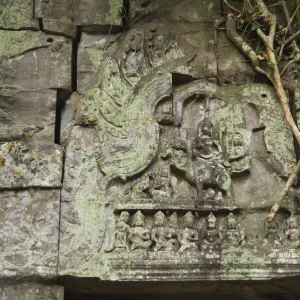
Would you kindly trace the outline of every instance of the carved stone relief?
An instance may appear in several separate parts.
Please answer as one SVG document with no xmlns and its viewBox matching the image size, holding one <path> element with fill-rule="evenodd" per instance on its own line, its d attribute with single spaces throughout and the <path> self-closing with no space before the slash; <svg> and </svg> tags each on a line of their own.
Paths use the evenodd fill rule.
<svg viewBox="0 0 300 300">
<path fill-rule="evenodd" d="M 83 36 L 81 54 L 83 60 L 90 59 L 94 68 L 90 74 L 80 73 L 81 90 L 86 86 L 82 82 L 88 82 L 74 113 L 66 150 L 66 169 L 62 194 L 61 246 L 60 269 L 63 274 L 95 276 L 106 279 L 129 280 L 134 277 L 152 280 L 156 278 L 181 278 L 183 271 L 187 279 L 191 271 L 198 278 L 207 278 L 207 273 L 216 276 L 213 270 L 220 269 L 219 278 L 251 276 L 259 278 L 255 271 L 255 266 L 261 264 L 264 273 L 271 264 L 288 264 L 296 267 L 295 261 L 283 259 L 288 251 L 284 246 L 288 242 L 297 244 L 297 225 L 285 223 L 289 213 L 294 212 L 294 201 L 298 191 L 292 190 L 283 204 L 283 210 L 274 228 L 266 228 L 262 220 L 274 198 L 282 188 L 294 162 L 295 156 L 292 149 L 283 145 L 291 145 L 292 137 L 285 123 L 279 105 L 273 115 L 269 114 L 270 104 L 275 96 L 274 92 L 269 86 L 260 84 L 249 84 L 238 86 L 218 85 L 215 79 L 207 75 L 202 79 L 201 71 L 214 75 L 214 68 L 206 67 L 199 71 L 195 66 L 199 53 L 193 43 L 186 43 L 175 33 L 176 25 L 168 33 L 161 23 L 144 23 L 119 36 L 111 37 L 87 46 L 88 36 Z M 241 266 L 245 275 L 240 275 L 239 270 L 230 268 L 233 263 Z M 214 266 L 202 272 L 196 265 Z M 288 235 L 284 237 L 283 226 L 289 226 Z M 249 268 L 249 256 L 254 258 Z M 95 70 L 100 70 L 96 81 Z M 279 265 L 274 274 L 278 275 Z"/>
</svg>

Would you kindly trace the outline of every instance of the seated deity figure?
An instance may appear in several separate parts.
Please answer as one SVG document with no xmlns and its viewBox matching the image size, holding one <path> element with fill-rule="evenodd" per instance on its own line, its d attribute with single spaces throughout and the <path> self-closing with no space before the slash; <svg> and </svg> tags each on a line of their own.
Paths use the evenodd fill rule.
<svg viewBox="0 0 300 300">
<path fill-rule="evenodd" d="M 222 243 L 225 248 L 232 246 L 237 247 L 243 245 L 245 242 L 245 236 L 244 232 L 240 229 L 239 230 L 238 225 L 236 217 L 231 213 L 225 218 L 225 227 L 223 230 L 223 234 Z"/>
<path fill-rule="evenodd" d="M 178 239 L 181 246 L 179 249 L 180 252 L 185 251 L 197 251 L 198 249 L 198 242 L 199 238 L 198 237 L 198 233 L 196 229 L 194 229 L 195 218 L 191 212 L 189 211 L 184 215 L 183 220 L 184 229 L 179 233 Z"/>
<path fill-rule="evenodd" d="M 296 249 L 300 247 L 300 234 L 298 222 L 297 218 L 294 216 L 290 216 L 287 221 L 287 225 L 286 236 L 287 240 L 286 240 L 288 248 L 291 248 Z"/>
<path fill-rule="evenodd" d="M 206 117 L 200 122 L 199 122 L 197 130 L 197 137 L 193 140 L 192 145 L 192 155 L 194 159 L 198 160 L 199 158 L 206 159 L 214 159 L 212 158 L 219 159 L 222 151 L 221 147 L 218 142 L 214 139 L 213 134 L 213 125 L 207 117 Z"/>
<path fill-rule="evenodd" d="M 213 214 L 214 213 L 210 213 L 208 217 L 205 219 L 206 225 L 205 231 L 204 234 L 202 241 L 201 248 L 202 251 L 211 251 L 209 252 L 215 251 L 219 249 L 220 238 L 220 234 L 216 223 L 217 220 Z"/>
<path fill-rule="evenodd" d="M 129 213 L 125 211 L 122 211 L 120 215 L 115 229 L 111 237 L 110 242 L 108 248 L 104 251 L 109 252 L 110 252 L 116 249 L 122 249 L 129 250 L 128 243 L 129 224 L 128 226 L 129 218 Z"/>
<path fill-rule="evenodd" d="M 167 197 L 171 197 L 172 190 L 171 188 L 170 169 L 169 165 L 167 165 L 161 164 L 158 170 L 158 172 L 152 175 L 153 179 L 150 183 L 149 192 L 153 199 L 163 199 Z"/>
<path fill-rule="evenodd" d="M 272 247 L 273 249 L 281 247 L 283 240 L 282 236 L 279 231 L 278 228 L 278 226 L 275 220 L 271 221 L 273 222 L 268 222 L 267 219 L 264 224 L 265 229 L 265 233 L 264 238 L 262 242 L 262 246 L 265 247 Z"/>
<path fill-rule="evenodd" d="M 148 250 L 151 246 L 152 245 L 152 241 L 150 239 L 150 231 L 146 228 L 145 227 L 145 216 L 140 212 L 142 211 L 138 211 L 133 215 L 132 222 L 132 228 L 130 228 L 128 238 L 131 243 L 131 247 L 130 250 L 132 251 L 138 249 L 144 249 Z"/>
<path fill-rule="evenodd" d="M 172 235 L 166 226 L 165 221 L 165 214 L 160 211 L 154 215 L 154 225 L 151 232 L 151 238 L 154 243 L 155 241 L 154 251 L 170 251 L 175 250 L 175 246 L 172 237 Z"/>
</svg>

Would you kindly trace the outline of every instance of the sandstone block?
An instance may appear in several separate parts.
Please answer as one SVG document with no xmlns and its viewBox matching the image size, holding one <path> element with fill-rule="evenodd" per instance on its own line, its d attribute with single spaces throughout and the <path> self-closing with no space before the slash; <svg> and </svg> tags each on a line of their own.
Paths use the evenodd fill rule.
<svg viewBox="0 0 300 300">
<path fill-rule="evenodd" d="M 43 22 L 44 31 L 48 33 L 53 34 L 64 35 L 69 37 L 74 38 L 76 37 L 77 29 L 76 25 L 70 20 L 66 19 L 53 19 L 45 18 L 44 17 Z"/>
<path fill-rule="evenodd" d="M 63 149 L 58 145 L 45 144 L 43 145 L 35 146 L 29 143 L 7 142 L 0 145 L 0 189 L 22 188 L 35 187 L 54 187 L 59 188 L 61 185 Z"/>
<path fill-rule="evenodd" d="M 0 31 L 0 87 L 23 90 L 59 89 L 71 90 L 71 67 L 72 45 L 72 40 L 67 38 L 53 35 L 48 35 L 42 32 L 24 31 Z"/>
<path fill-rule="evenodd" d="M 2 299 L 9 300 L 64 300 L 64 289 L 62 286 L 48 285 L 32 283 L 20 283 L 18 284 L 0 285 L 0 294 Z"/>
<path fill-rule="evenodd" d="M 27 189 L 29 190 L 9 191 L 0 191 L 1 206 L 0 219 L 0 246 L 1 250 L 0 257 L 1 262 L 0 269 L 0 277 L 5 278 L 17 278 L 32 276 L 38 276 L 53 279 L 56 275 L 58 259 L 58 239 L 59 227 L 60 191 L 51 189 Z M 9 299 L 20 299 L 18 297 Z"/>
<path fill-rule="evenodd" d="M 34 29 L 39 30 L 39 21 L 33 18 L 33 14 L 34 0 L 9 0 L 7 1 L 2 1 L 0 9 L 0 28 L 9 29 Z"/>
<path fill-rule="evenodd" d="M 56 98 L 57 92 L 53 90 L 31 91 L 22 91 L 6 89 L 0 89 L 0 142 L 5 142 L 18 140 L 29 141 L 32 143 L 46 142 L 44 143 L 54 142 L 54 126 L 55 120 Z"/>
</svg>

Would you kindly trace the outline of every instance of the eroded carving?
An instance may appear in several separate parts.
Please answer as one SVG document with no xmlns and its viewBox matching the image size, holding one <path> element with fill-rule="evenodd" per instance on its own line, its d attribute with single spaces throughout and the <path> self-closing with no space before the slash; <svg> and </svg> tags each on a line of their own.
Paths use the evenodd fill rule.
<svg viewBox="0 0 300 300">
<path fill-rule="evenodd" d="M 151 238 L 155 245 L 153 249 L 155 252 L 158 251 L 173 251 L 176 249 L 176 245 L 177 243 L 176 238 L 177 234 L 176 233 L 173 229 L 166 227 L 166 219 L 164 214 L 160 211 L 154 215 L 154 225 L 151 232 Z"/>
<path fill-rule="evenodd" d="M 230 213 L 225 219 L 224 226 L 225 224 L 222 234 L 222 247 L 225 248 L 235 247 L 234 248 L 244 245 L 246 237 L 244 231 L 240 228 L 236 218 L 233 213 Z"/>
<path fill-rule="evenodd" d="M 287 229 L 285 234 L 286 238 L 285 242 L 285 246 L 289 248 L 296 249 L 300 247 L 300 233 L 298 221 L 296 217 L 292 215 L 292 216 L 289 217 L 286 222 L 287 224 Z"/>
<path fill-rule="evenodd" d="M 128 224 L 130 216 L 128 212 L 124 211 L 120 213 L 120 215 L 115 229 L 110 240 L 110 241 L 109 245 L 105 251 L 109 252 L 115 249 L 125 250 L 129 250 L 128 239 L 129 228 L 130 228 Z"/>
<path fill-rule="evenodd" d="M 131 248 L 130 246 L 131 251 L 136 250 L 138 249 L 149 250 L 152 244 L 152 242 L 150 239 L 150 231 L 145 226 L 145 216 L 140 212 L 142 211 L 138 211 L 133 215 L 132 222 L 132 228 L 130 228 L 128 237 L 130 242 L 131 242 Z"/>
<path fill-rule="evenodd" d="M 188 212 L 184 215 L 183 220 L 183 225 L 184 229 L 179 233 L 178 239 L 181 246 L 179 249 L 180 252 L 185 251 L 197 251 L 198 249 L 198 241 L 199 239 L 197 230 L 194 227 L 195 219 L 194 215 L 190 212 Z"/>
<path fill-rule="evenodd" d="M 203 237 L 201 243 L 201 251 L 204 253 L 211 252 L 215 252 L 219 250 L 220 242 L 220 232 L 217 227 L 217 220 L 213 213 L 210 213 L 208 217 L 205 220 L 205 225 L 206 225 Z"/>
</svg>

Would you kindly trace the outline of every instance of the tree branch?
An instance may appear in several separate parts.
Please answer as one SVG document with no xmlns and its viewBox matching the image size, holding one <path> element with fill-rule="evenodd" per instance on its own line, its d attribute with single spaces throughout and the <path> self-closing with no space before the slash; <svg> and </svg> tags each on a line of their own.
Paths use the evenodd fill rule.
<svg viewBox="0 0 300 300">
<path fill-rule="evenodd" d="M 297 31 L 297 32 L 292 35 L 284 42 L 284 46 L 293 40 L 300 34 L 300 30 Z"/>
<path fill-rule="evenodd" d="M 270 71 L 262 69 L 260 65 L 260 60 L 252 48 L 236 31 L 236 21 L 233 19 L 228 19 L 226 23 L 226 32 L 228 37 L 241 52 L 250 59 L 255 70 L 260 73 L 265 75 L 272 83 L 275 89 L 280 102 L 282 106 L 284 115 L 299 145 L 300 145 L 300 132 L 292 116 L 287 95 L 284 89 L 274 50 L 274 43 L 276 32 L 277 23 L 276 14 L 270 13 L 263 0 L 245 0 L 244 5 L 244 13 L 248 16 L 249 22 L 257 20 L 257 19 L 261 20 L 265 27 L 270 29 L 268 35 L 264 33 L 262 29 L 258 28 L 256 31 L 258 35 L 264 44 L 269 65 Z M 284 189 L 281 191 L 267 218 L 271 222 L 280 206 L 280 204 L 286 196 L 294 180 L 298 175 L 300 168 L 300 161 L 295 168 L 289 178 Z M 289 16 L 285 17 L 288 21 L 289 27 L 292 20 Z M 282 3 L 286 4 L 283 0 Z M 295 13 L 294 11 L 293 18 Z"/>
<path fill-rule="evenodd" d="M 285 198 L 293 183 L 297 177 L 299 173 L 300 169 L 300 160 L 299 160 L 293 171 L 288 179 L 284 188 L 281 192 L 277 199 L 275 203 L 272 207 L 267 217 L 267 221 L 270 222 L 273 220 L 276 214 L 280 207 L 280 204 Z"/>
<path fill-rule="evenodd" d="M 300 61 L 300 52 L 297 56 L 296 54 L 296 57 L 287 63 L 282 71 L 281 70 L 280 76 L 282 76 L 286 71 L 289 66 L 294 63 Z"/>
<path fill-rule="evenodd" d="M 236 21 L 233 19 L 228 19 L 226 23 L 226 32 L 228 37 L 241 52 L 249 58 L 254 66 L 258 66 L 259 64 L 259 59 L 255 52 L 250 45 L 248 45 L 242 37 L 237 33 L 236 28 Z"/>
<path fill-rule="evenodd" d="M 286 36 L 289 30 L 290 30 L 290 26 L 292 22 L 294 17 L 295 17 L 296 13 L 300 6 L 300 4 L 298 4 L 292 16 L 293 17 L 290 17 L 286 4 L 286 2 L 282 0 L 281 2 L 284 14 L 286 19 L 287 25 L 285 33 L 284 32 L 283 42 L 280 49 L 278 57 L 278 62 L 281 60 L 285 43 Z M 293 41 L 292 43 L 295 51 L 299 52 L 299 49 L 295 41 Z"/>
</svg>

